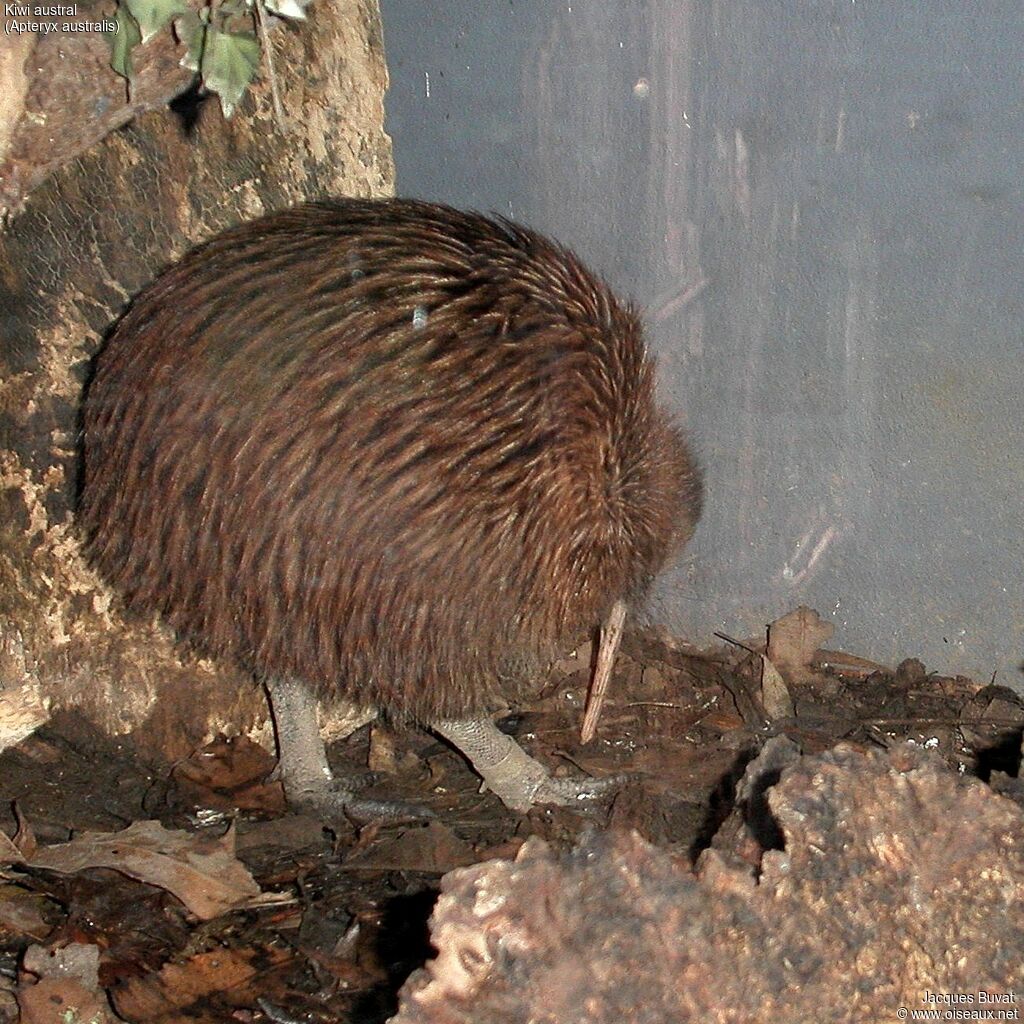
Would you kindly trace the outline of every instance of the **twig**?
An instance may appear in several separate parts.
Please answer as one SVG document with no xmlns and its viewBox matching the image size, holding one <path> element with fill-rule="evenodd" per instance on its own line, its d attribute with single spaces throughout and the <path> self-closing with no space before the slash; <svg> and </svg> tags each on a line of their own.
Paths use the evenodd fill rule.
<svg viewBox="0 0 1024 1024">
<path fill-rule="evenodd" d="M 755 656 L 760 657 L 761 653 L 740 641 L 720 632 L 714 632 L 714 636 Z"/>
<path fill-rule="evenodd" d="M 593 738 L 604 702 L 617 650 L 621 641 L 626 613 L 626 603 L 620 599 L 614 603 L 601 633 L 594 676 L 588 698 L 581 730 L 581 742 L 585 744 Z"/>
</svg>

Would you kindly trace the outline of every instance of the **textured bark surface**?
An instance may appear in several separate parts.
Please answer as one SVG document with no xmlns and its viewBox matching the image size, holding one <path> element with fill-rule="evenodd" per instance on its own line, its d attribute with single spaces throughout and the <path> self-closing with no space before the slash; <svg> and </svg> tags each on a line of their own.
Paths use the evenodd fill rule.
<svg viewBox="0 0 1024 1024">
<path fill-rule="evenodd" d="M 741 790 L 748 810 L 759 804 L 773 816 L 779 848 L 754 819 L 746 834 L 748 849 L 706 851 L 693 874 L 687 865 L 632 833 L 597 836 L 563 856 L 539 839 L 528 839 L 514 861 L 492 861 L 447 874 L 432 920 L 432 938 L 439 955 L 407 982 L 395 1024 L 461 1024 L 523 1021 L 664 1024 L 692 1021 L 807 1022 L 896 1020 L 899 1010 L 935 1009 L 927 993 L 961 997 L 960 1010 L 1012 1009 L 1024 991 L 1024 812 L 979 781 L 959 778 L 933 756 L 910 746 L 865 755 L 846 745 L 820 756 L 800 758 L 784 745 L 752 764 Z M 751 871 L 749 839 L 759 836 L 770 842 Z"/>
<path fill-rule="evenodd" d="M 273 43 L 289 130 L 283 134 L 272 121 L 268 85 L 259 82 L 231 122 L 224 122 L 215 100 L 205 101 L 189 129 L 167 109 L 146 114 L 62 168 L 32 193 L 0 239 L 0 680 L 20 722 L 43 700 L 54 706 L 80 706 L 107 732 L 136 732 L 150 753 L 176 758 L 209 732 L 232 725 L 247 729 L 265 713 L 262 697 L 247 680 L 176 652 L 168 635 L 154 623 L 124 623 L 113 595 L 82 561 L 72 514 L 77 475 L 77 415 L 89 361 L 111 325 L 140 287 L 191 246 L 229 225 L 303 199 L 341 194 L 388 195 L 394 186 L 390 142 L 383 130 L 383 98 L 387 80 L 376 0 L 316 4 L 302 28 L 275 32 Z"/>
<path fill-rule="evenodd" d="M 0 52 L 0 214 L 17 209 L 28 194 L 58 168 L 78 156 L 110 132 L 148 110 L 159 108 L 189 87 L 194 74 L 179 64 L 186 49 L 175 41 L 169 27 L 133 53 L 133 80 L 130 93 L 126 81 L 112 70 L 110 38 L 98 30 L 83 31 L 83 27 L 110 23 L 117 6 L 112 0 L 78 0 L 73 13 L 48 17 L 45 22 L 58 27 L 45 33 L 5 34 Z M 24 24 L 29 19 L 8 17 L 6 22 Z"/>
</svg>

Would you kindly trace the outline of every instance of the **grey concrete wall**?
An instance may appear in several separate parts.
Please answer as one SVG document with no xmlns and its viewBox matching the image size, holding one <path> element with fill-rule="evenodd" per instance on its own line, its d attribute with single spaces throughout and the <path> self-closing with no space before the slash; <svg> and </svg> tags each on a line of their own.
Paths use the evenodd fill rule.
<svg viewBox="0 0 1024 1024">
<path fill-rule="evenodd" d="M 651 342 L 661 361 L 665 396 L 688 422 L 708 470 L 708 508 L 687 564 L 659 590 L 656 614 L 700 642 L 716 629 L 747 636 L 795 604 L 810 604 L 836 623 L 836 646 L 887 662 L 918 655 L 931 667 L 1020 686 L 1024 678 L 1024 13 L 1018 2 L 798 0 L 651 0 L 647 2 L 503 0 L 382 0 L 391 82 L 388 110 L 401 192 L 510 214 L 562 238 L 647 309 Z"/>
</svg>

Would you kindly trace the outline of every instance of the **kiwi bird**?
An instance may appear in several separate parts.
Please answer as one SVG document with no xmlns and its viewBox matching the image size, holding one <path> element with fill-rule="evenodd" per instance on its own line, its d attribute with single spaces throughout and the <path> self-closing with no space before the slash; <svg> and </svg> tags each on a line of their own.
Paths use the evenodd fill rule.
<svg viewBox="0 0 1024 1024">
<path fill-rule="evenodd" d="M 175 630 L 213 656 L 233 660 L 250 670 L 269 691 L 287 797 L 324 810 L 352 808 L 360 802 L 344 779 L 332 777 L 316 725 L 317 700 L 359 704 L 434 729 L 461 749 L 491 790 L 512 808 L 573 800 L 601 791 L 595 780 L 556 778 L 492 724 L 491 713 L 534 688 L 549 658 L 606 619 L 616 605 L 636 606 L 663 565 L 689 540 L 701 511 L 701 478 L 680 429 L 654 399 L 654 374 L 637 313 L 564 247 L 515 223 L 418 201 L 341 199 L 296 207 L 237 227 L 196 248 L 139 294 L 97 357 L 83 406 L 83 478 L 79 511 L 88 556 L 133 610 L 160 614 Z"/>
</svg>

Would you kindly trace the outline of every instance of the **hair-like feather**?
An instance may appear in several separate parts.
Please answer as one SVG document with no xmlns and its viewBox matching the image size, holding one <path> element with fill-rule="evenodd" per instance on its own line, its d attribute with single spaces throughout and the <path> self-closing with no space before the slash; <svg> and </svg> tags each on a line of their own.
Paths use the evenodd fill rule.
<svg viewBox="0 0 1024 1024">
<path fill-rule="evenodd" d="M 140 294 L 97 359 L 84 410 L 84 482 L 79 511 L 90 557 L 134 609 L 161 612 L 175 628 L 213 654 L 234 658 L 259 674 L 303 678 L 327 698 L 339 694 L 424 721 L 477 714 L 516 694 L 552 651 L 601 619 L 617 598 L 638 599 L 671 553 L 687 541 L 700 513 L 701 481 L 678 429 L 655 405 L 653 373 L 637 316 L 567 250 L 518 225 L 419 201 L 340 200 L 297 207 L 238 227 L 197 248 Z"/>
</svg>

